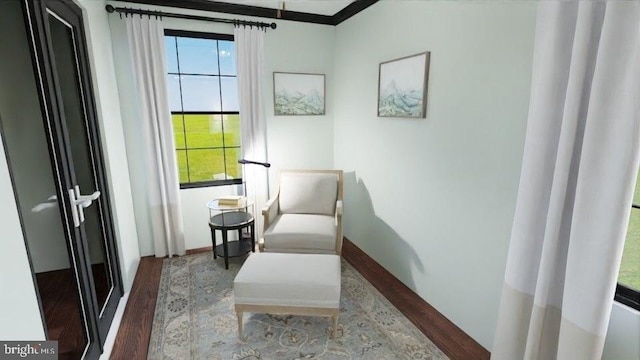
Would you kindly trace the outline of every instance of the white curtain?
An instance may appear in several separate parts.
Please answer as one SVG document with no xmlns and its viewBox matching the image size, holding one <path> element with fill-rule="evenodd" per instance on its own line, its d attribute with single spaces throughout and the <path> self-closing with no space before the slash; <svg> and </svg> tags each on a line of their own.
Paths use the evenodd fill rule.
<svg viewBox="0 0 640 360">
<path fill-rule="evenodd" d="M 264 111 L 263 90 L 264 56 L 263 52 L 264 42 L 264 29 L 249 26 L 239 25 L 234 28 L 234 40 L 236 48 L 238 83 L 241 129 L 242 155 L 244 159 L 261 162 L 267 162 L 266 121 Z M 256 238 L 258 239 L 262 237 L 263 224 L 260 212 L 267 200 L 268 188 L 268 169 L 258 165 L 244 165 L 244 179 L 247 189 L 247 197 L 255 202 Z"/>
<path fill-rule="evenodd" d="M 144 135 L 145 157 L 147 168 L 147 196 L 156 257 L 179 255 L 185 255 L 185 245 L 179 191 L 179 182 L 170 109 L 169 108 L 166 78 L 166 65 L 164 43 L 164 30 L 161 20 L 151 17 L 134 15 L 126 17 L 126 23 L 135 80 L 140 100 L 141 113 L 139 121 Z"/>
<path fill-rule="evenodd" d="M 601 358 L 613 300 L 639 162 L 640 130 L 640 2 L 568 2 L 544 1 L 539 3 L 533 64 L 532 88 L 522 169 L 502 297 L 492 356 L 493 360 L 536 359 L 586 360 Z"/>
</svg>

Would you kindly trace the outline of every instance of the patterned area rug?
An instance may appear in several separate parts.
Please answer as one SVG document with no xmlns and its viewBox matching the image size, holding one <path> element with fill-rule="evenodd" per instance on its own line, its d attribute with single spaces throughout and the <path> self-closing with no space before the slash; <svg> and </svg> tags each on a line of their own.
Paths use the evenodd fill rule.
<svg viewBox="0 0 640 360">
<path fill-rule="evenodd" d="M 338 336 L 335 340 L 330 338 L 331 318 L 296 316 L 277 316 L 261 314 L 245 314 L 242 339 L 237 336 L 237 319 L 234 311 L 233 280 L 245 259 L 231 259 L 229 270 L 225 270 L 222 259 L 214 261 L 211 252 L 164 260 L 148 355 L 148 359 L 373 359 L 448 359 L 445 355 L 353 268 L 343 260 L 342 265 L 342 289 Z"/>
</svg>

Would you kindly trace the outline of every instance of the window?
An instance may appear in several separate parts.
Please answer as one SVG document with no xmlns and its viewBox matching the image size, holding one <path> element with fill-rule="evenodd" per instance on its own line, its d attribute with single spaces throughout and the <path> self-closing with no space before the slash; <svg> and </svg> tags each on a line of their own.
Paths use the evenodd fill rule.
<svg viewBox="0 0 640 360">
<path fill-rule="evenodd" d="M 640 176 L 636 184 L 633 202 L 624 249 L 622 261 L 618 277 L 618 282 L 615 299 L 620 302 L 640 310 Z"/>
<path fill-rule="evenodd" d="M 241 168 L 237 161 L 241 157 L 240 140 L 240 126 L 235 55 L 233 36 L 168 30 L 165 33 L 165 44 L 167 59 L 169 100 L 172 118 L 181 188 L 241 183 Z"/>
</svg>

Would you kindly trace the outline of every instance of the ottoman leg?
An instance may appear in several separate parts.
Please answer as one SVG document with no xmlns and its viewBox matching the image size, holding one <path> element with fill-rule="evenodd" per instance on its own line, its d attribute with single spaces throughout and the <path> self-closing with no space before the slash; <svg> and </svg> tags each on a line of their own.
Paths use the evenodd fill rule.
<svg viewBox="0 0 640 360">
<path fill-rule="evenodd" d="M 333 325 L 332 338 L 337 338 L 338 328 L 338 324 L 339 310 L 336 310 L 336 311 L 333 316 L 332 314 Z"/>
<path fill-rule="evenodd" d="M 242 334 L 243 322 L 243 312 L 239 311 L 236 311 L 238 323 L 238 332 L 239 338 Z"/>
</svg>

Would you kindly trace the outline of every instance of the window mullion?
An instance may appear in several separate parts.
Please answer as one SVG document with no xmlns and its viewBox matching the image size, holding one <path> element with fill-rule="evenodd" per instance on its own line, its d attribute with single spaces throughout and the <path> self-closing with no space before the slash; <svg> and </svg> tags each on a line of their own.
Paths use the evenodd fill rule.
<svg viewBox="0 0 640 360">
<path fill-rule="evenodd" d="M 230 179 L 227 163 L 227 149 L 240 149 L 240 146 L 226 146 L 226 116 L 239 116 L 239 111 L 223 111 L 224 102 L 223 95 L 227 93 L 222 90 L 222 78 L 238 78 L 233 75 L 222 75 L 221 69 L 220 48 L 219 38 L 203 37 L 215 41 L 216 54 L 213 60 L 217 62 L 218 69 L 216 74 L 208 74 L 184 73 L 181 67 L 186 65 L 180 63 L 180 55 L 189 57 L 189 53 L 181 52 L 178 48 L 178 37 L 192 37 L 184 35 L 172 35 L 165 31 L 165 35 L 174 37 L 177 72 L 167 72 L 169 76 L 178 76 L 178 92 L 180 104 L 180 111 L 171 111 L 172 118 L 180 115 L 183 127 L 182 134 L 175 133 L 174 128 L 174 136 L 183 136 L 184 146 L 176 147 L 179 172 L 186 167 L 186 183 L 180 182 L 180 189 L 210 186 L 235 184 L 241 181 L 241 176 L 236 179 Z M 219 88 L 219 101 L 220 111 L 185 111 L 184 105 L 185 101 L 185 90 L 184 86 L 190 85 L 182 82 L 184 75 L 217 77 Z M 221 147 L 202 144 L 204 146 L 190 148 L 186 118 L 191 115 L 211 115 L 211 117 L 219 117 L 221 122 L 220 127 L 222 136 Z M 222 159 L 225 176 L 225 180 L 212 180 L 208 172 L 211 166 L 196 159 L 204 160 L 209 159 L 218 164 Z M 198 154 L 191 162 L 189 154 L 194 151 L 214 151 L 213 158 L 205 154 Z M 207 130 L 199 128 L 207 123 L 191 128 L 196 134 Z M 184 151 L 185 161 L 180 166 L 181 156 L 180 151 Z M 217 150 L 222 150 L 222 157 L 216 156 Z M 194 173 L 192 178 L 191 165 L 194 165 Z M 192 38 L 199 38 L 197 35 Z M 203 181 L 201 179 L 211 179 Z M 222 39 L 227 40 L 224 36 Z"/>
</svg>

